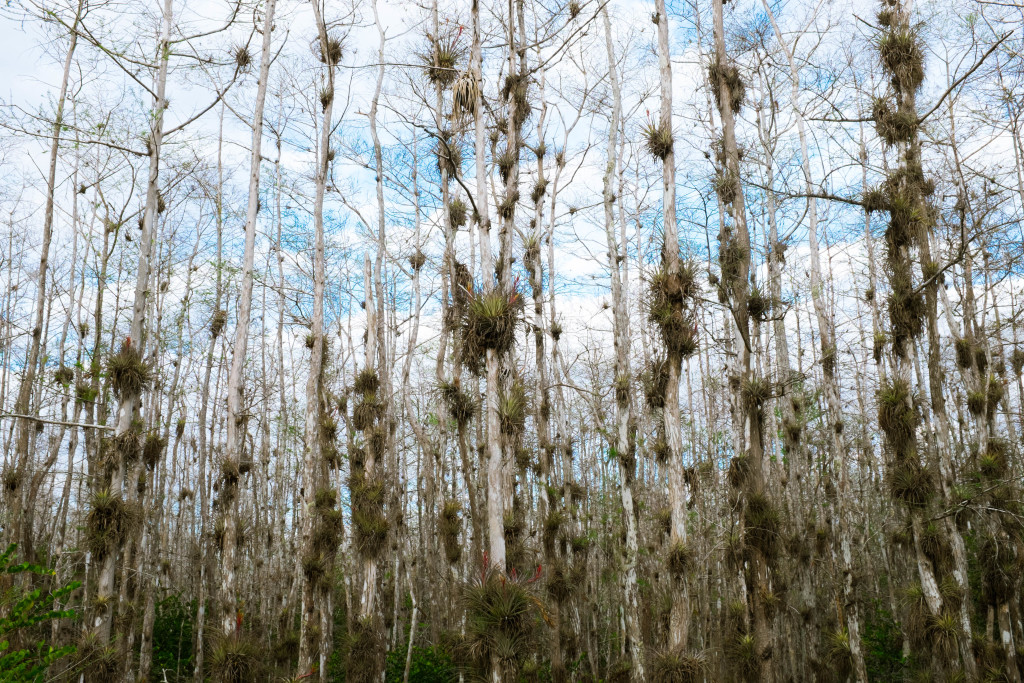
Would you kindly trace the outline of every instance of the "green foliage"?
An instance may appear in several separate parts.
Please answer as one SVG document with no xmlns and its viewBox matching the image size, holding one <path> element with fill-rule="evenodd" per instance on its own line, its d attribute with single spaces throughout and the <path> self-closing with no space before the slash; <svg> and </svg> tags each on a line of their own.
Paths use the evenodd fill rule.
<svg viewBox="0 0 1024 683">
<path fill-rule="evenodd" d="M 409 680 L 419 683 L 450 683 L 457 680 L 457 676 L 452 658 L 448 652 L 440 646 L 413 646 Z M 404 680 L 404 674 L 407 651 L 407 647 L 401 647 L 388 653 L 386 662 L 385 679 L 386 683 L 398 683 Z"/>
<path fill-rule="evenodd" d="M 874 610 L 868 610 L 862 638 L 866 667 L 869 680 L 876 681 L 892 681 L 901 680 L 906 664 L 902 651 L 902 635 L 899 627 L 890 612 L 881 608 L 877 600 Z"/>
<path fill-rule="evenodd" d="M 16 683 L 43 681 L 46 671 L 53 663 L 75 651 L 74 645 L 57 648 L 47 644 L 40 636 L 43 631 L 39 625 L 55 620 L 76 618 L 74 610 L 56 610 L 51 607 L 56 602 L 63 602 L 81 583 L 76 581 L 51 591 L 40 588 L 21 589 L 17 586 L 0 593 L 0 681 Z M 11 544 L 0 557 L 0 573 L 11 575 L 28 575 L 30 584 L 32 576 L 55 576 L 55 571 L 29 563 L 13 564 L 16 544 Z"/>
<path fill-rule="evenodd" d="M 171 595 L 156 603 L 153 636 L 153 663 L 150 676 L 152 680 L 167 681 L 172 683 L 193 679 L 193 625 L 197 609 L 195 601 L 183 602 L 178 595 Z"/>
</svg>

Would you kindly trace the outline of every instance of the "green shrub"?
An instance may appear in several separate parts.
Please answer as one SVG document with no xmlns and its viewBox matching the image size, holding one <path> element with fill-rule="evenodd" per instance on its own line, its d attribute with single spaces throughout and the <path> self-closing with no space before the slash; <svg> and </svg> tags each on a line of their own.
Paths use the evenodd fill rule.
<svg viewBox="0 0 1024 683">
<path fill-rule="evenodd" d="M 889 611 L 882 609 L 876 600 L 874 611 L 868 611 L 863 640 L 866 666 L 869 680 L 878 681 L 889 681 L 902 680 L 902 675 L 906 667 L 906 662 L 902 653 L 902 635 L 899 626 Z"/>
<path fill-rule="evenodd" d="M 58 660 L 75 652 L 75 646 L 55 647 L 46 643 L 45 636 L 46 630 L 40 625 L 58 619 L 72 619 L 77 616 L 73 610 L 56 610 L 51 607 L 56 603 L 63 603 L 70 594 L 82 584 L 76 580 L 52 591 L 32 587 L 32 576 L 55 576 L 54 570 L 28 563 L 13 564 L 16 544 L 11 544 L 0 557 L 0 573 L 9 575 L 28 574 L 28 589 L 21 589 L 18 581 L 13 581 L 13 587 L 0 593 L 0 680 L 11 683 L 34 683 L 43 681 L 47 669 Z"/>
<path fill-rule="evenodd" d="M 183 602 L 178 595 L 172 595 L 157 602 L 155 606 L 155 619 L 153 633 L 153 661 L 150 680 L 175 682 L 193 679 L 193 626 L 196 613 L 196 601 Z"/>
<path fill-rule="evenodd" d="M 451 656 L 441 646 L 430 646 L 420 647 L 413 645 L 409 679 L 418 683 L 450 683 L 457 680 L 456 672 Z M 404 680 L 404 675 L 407 652 L 407 647 L 401 647 L 388 653 L 386 665 L 386 683 L 399 683 Z"/>
</svg>

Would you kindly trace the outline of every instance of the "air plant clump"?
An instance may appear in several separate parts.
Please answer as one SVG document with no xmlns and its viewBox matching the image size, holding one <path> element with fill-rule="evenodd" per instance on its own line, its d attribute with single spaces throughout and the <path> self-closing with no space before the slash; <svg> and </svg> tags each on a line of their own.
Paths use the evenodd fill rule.
<svg viewBox="0 0 1024 683">
<path fill-rule="evenodd" d="M 212 679 L 226 683 L 243 683 L 259 679 L 262 670 L 261 651 L 259 644 L 255 641 L 242 634 L 235 634 L 218 638 L 213 645 L 208 656 L 208 668 Z"/>
<path fill-rule="evenodd" d="M 75 399 L 76 403 L 83 404 L 95 402 L 98 392 L 87 382 L 82 381 L 75 384 Z"/>
<path fill-rule="evenodd" d="M 749 479 L 751 472 L 751 460 L 749 455 L 742 454 L 731 457 L 730 464 L 727 473 L 727 479 L 731 486 L 738 489 L 742 487 Z"/>
<path fill-rule="evenodd" d="M 671 509 L 667 507 L 656 510 L 653 516 L 656 529 L 664 536 L 668 536 L 671 531 Z"/>
<path fill-rule="evenodd" d="M 663 465 L 667 463 L 671 456 L 670 446 L 663 437 L 659 437 L 651 442 L 649 449 L 657 462 Z"/>
<path fill-rule="evenodd" d="M 525 529 L 525 521 L 520 512 L 514 511 L 508 511 L 503 516 L 503 534 L 507 544 L 512 545 L 517 545 L 521 542 Z"/>
<path fill-rule="evenodd" d="M 1024 350 L 1017 348 L 1019 349 L 1014 349 L 1011 355 L 1011 366 L 1015 375 L 1019 378 L 1024 370 Z"/>
<path fill-rule="evenodd" d="M 729 97 L 729 106 L 733 113 L 739 112 L 742 107 L 745 97 L 745 85 L 736 66 L 732 64 L 722 64 L 716 59 L 708 66 L 708 76 L 710 85 L 718 107 L 722 109 L 722 85 L 726 87 Z"/>
<path fill-rule="evenodd" d="M 107 359 L 107 371 L 115 396 L 121 400 L 133 399 L 149 386 L 152 380 L 152 372 L 143 360 L 137 347 L 133 346 L 130 339 L 126 339 L 121 348 L 117 353 L 109 355 Z"/>
<path fill-rule="evenodd" d="M 764 323 L 763 322 L 767 321 L 774 306 L 773 298 L 769 295 L 763 292 L 756 285 L 752 285 L 747 298 L 747 305 L 748 313 L 753 320 Z"/>
<path fill-rule="evenodd" d="M 332 415 L 324 413 L 320 418 L 318 426 L 319 439 L 322 446 L 330 445 L 335 439 L 337 435 L 338 424 L 336 419 Z"/>
<path fill-rule="evenodd" d="M 764 403 L 773 396 L 773 386 L 771 382 L 761 377 L 756 376 L 752 376 L 743 379 L 741 386 L 741 395 L 750 413 L 757 419 L 759 423 L 763 423 L 764 417 Z"/>
<path fill-rule="evenodd" d="M 732 668 L 736 670 L 740 678 L 744 680 L 756 680 L 761 669 L 761 659 L 757 652 L 756 643 L 753 635 L 741 632 L 735 636 L 726 649 L 727 659 Z"/>
<path fill-rule="evenodd" d="M 502 197 L 497 206 L 497 211 L 500 217 L 506 220 L 511 220 L 514 216 L 516 207 L 520 197 L 517 189 L 507 193 Z"/>
<path fill-rule="evenodd" d="M 445 173 L 450 177 L 458 176 L 462 163 L 462 152 L 460 147 L 457 143 L 447 140 L 440 140 L 437 145 L 435 150 L 437 159 L 437 167 L 439 172 Z"/>
<path fill-rule="evenodd" d="M 64 365 L 60 365 L 57 370 L 54 371 L 54 381 L 58 384 L 68 387 L 74 379 L 74 372 L 72 368 Z"/>
<path fill-rule="evenodd" d="M 487 567 L 485 558 L 485 566 L 479 574 L 463 591 L 463 602 L 466 612 L 465 638 L 463 646 L 467 662 L 477 675 L 487 676 L 493 662 L 501 667 L 505 675 L 515 681 L 524 663 L 540 647 L 541 622 L 547 620 L 546 608 L 537 595 L 535 586 L 541 573 L 527 579 L 507 575 L 496 569 Z"/>
<path fill-rule="evenodd" d="M 888 298 L 887 306 L 892 328 L 893 350 L 905 354 L 904 343 L 910 339 L 919 336 L 923 329 L 923 323 L 925 312 L 925 303 L 924 296 L 920 292 L 910 291 L 909 287 L 896 287 L 894 282 L 894 290 Z"/>
<path fill-rule="evenodd" d="M 740 191 L 740 183 L 736 173 L 730 169 L 723 169 L 715 173 L 712 185 L 716 194 L 724 206 L 731 206 L 734 202 Z"/>
<path fill-rule="evenodd" d="M 675 542 L 669 549 L 666 558 L 666 565 L 673 576 L 678 578 L 684 576 L 690 569 L 693 565 L 694 560 L 693 555 L 693 551 L 684 542 Z"/>
<path fill-rule="evenodd" d="M 586 535 L 577 535 L 579 536 L 574 536 L 569 539 L 569 547 L 575 555 L 582 555 L 587 553 L 591 545 L 591 538 Z"/>
<path fill-rule="evenodd" d="M 86 545 L 96 558 L 103 557 L 121 547 L 140 522 L 142 517 L 141 511 L 136 504 L 127 502 L 119 496 L 112 494 L 107 490 L 100 490 L 92 495 L 90 503 L 91 508 L 86 519 Z"/>
<path fill-rule="evenodd" d="M 779 595 L 763 585 L 758 589 L 757 598 L 768 619 L 773 619 L 781 602 Z"/>
<path fill-rule="evenodd" d="M 576 19 L 579 15 L 581 11 L 581 7 L 580 3 L 576 0 L 571 0 L 567 6 L 567 10 L 570 21 Z"/>
<path fill-rule="evenodd" d="M 959 616 L 951 611 L 944 611 L 938 615 L 934 615 L 928 620 L 927 631 L 929 641 L 934 649 L 947 657 L 955 656 L 961 631 L 959 620 Z"/>
<path fill-rule="evenodd" d="M 496 165 L 498 166 L 499 174 L 503 183 L 507 183 L 512 170 L 517 164 L 519 159 L 518 150 L 507 146 L 495 160 Z"/>
<path fill-rule="evenodd" d="M 649 121 L 642 130 L 648 152 L 656 158 L 664 161 L 673 150 L 673 136 L 671 128 L 662 126 L 655 122 Z"/>
<path fill-rule="evenodd" d="M 558 604 L 562 604 L 569 600 L 577 586 L 572 580 L 571 573 L 562 561 L 557 560 L 548 567 L 545 587 L 548 595 Z"/>
<path fill-rule="evenodd" d="M 247 70 L 252 65 L 252 55 L 247 45 L 238 45 L 232 48 L 232 57 L 238 70 L 243 71 Z"/>
<path fill-rule="evenodd" d="M 82 635 L 78 642 L 73 658 L 77 670 L 85 674 L 85 678 L 89 680 L 116 680 L 118 673 L 120 662 L 118 655 L 118 649 L 112 644 L 102 642 L 95 630 L 89 630 Z M 94 605 L 98 612 L 109 609 L 109 605 Z"/>
<path fill-rule="evenodd" d="M 471 395 L 461 389 L 461 383 L 457 377 L 453 382 L 441 382 L 438 387 L 439 393 L 450 416 L 455 419 L 459 426 L 465 426 L 472 418 L 476 410 L 476 404 Z"/>
<path fill-rule="evenodd" d="M 9 465 L 4 470 L 0 479 L 0 484 L 5 492 L 15 492 L 20 486 L 23 478 L 21 471 L 13 465 Z"/>
<path fill-rule="evenodd" d="M 902 142 L 909 142 L 916 133 L 918 128 L 918 121 L 916 115 L 913 111 L 903 107 L 891 108 L 883 100 L 876 100 L 872 109 L 872 117 L 875 121 L 876 131 L 887 145 L 892 146 Z"/>
<path fill-rule="evenodd" d="M 925 555 L 937 565 L 941 565 L 949 558 L 951 551 L 949 543 L 941 529 L 936 523 L 930 522 L 921 530 L 920 539 L 920 546 Z"/>
<path fill-rule="evenodd" d="M 502 434 L 514 441 L 521 437 L 525 426 L 527 402 L 525 391 L 525 385 L 520 381 L 513 381 L 500 390 L 497 403 L 497 409 Z"/>
<path fill-rule="evenodd" d="M 328 469 L 335 470 L 341 469 L 343 462 L 342 454 L 332 441 L 332 443 L 322 444 L 321 451 L 321 455 L 325 465 Z"/>
<path fill-rule="evenodd" d="M 888 207 L 890 218 L 885 234 L 886 245 L 892 250 L 897 250 L 911 245 L 920 234 L 921 230 L 927 225 L 927 217 L 918 200 L 898 189 L 889 193 Z"/>
<path fill-rule="evenodd" d="M 518 129 L 526 120 L 532 111 L 529 101 L 528 91 L 529 87 L 529 75 L 521 73 L 506 74 L 500 93 L 501 99 L 512 104 L 514 109 L 513 124 Z"/>
<path fill-rule="evenodd" d="M 979 551 L 982 596 L 987 604 L 1003 604 L 1018 594 L 1021 574 L 1024 569 L 1024 550 L 1019 543 L 1010 539 L 1000 540 L 990 537 L 984 540 Z"/>
<path fill-rule="evenodd" d="M 534 461 L 532 450 L 526 447 L 519 446 L 514 449 L 514 459 L 517 470 L 521 473 L 525 475 L 526 471 L 530 468 Z"/>
<path fill-rule="evenodd" d="M 421 270 L 425 264 L 427 260 L 426 254 L 421 249 L 417 248 L 408 258 L 409 263 L 414 272 L 417 272 Z"/>
<path fill-rule="evenodd" d="M 762 493 L 756 493 L 748 496 L 743 517 L 745 530 L 744 541 L 747 546 L 755 548 L 767 559 L 773 559 L 777 553 L 781 518 L 778 511 L 767 496 Z"/>
<path fill-rule="evenodd" d="M 477 291 L 467 292 L 468 299 L 464 308 L 462 324 L 463 332 L 463 349 L 464 359 L 468 362 L 478 361 L 491 349 L 504 356 L 513 346 L 515 339 L 515 330 L 523 304 L 523 298 L 515 288 L 507 292 L 497 287 L 488 291 Z"/>
<path fill-rule="evenodd" d="M 544 520 L 542 539 L 545 549 L 550 553 L 554 551 L 555 544 L 562 527 L 566 520 L 565 513 L 557 509 L 552 509 L 548 514 Z"/>
<path fill-rule="evenodd" d="M 375 370 L 367 367 L 359 372 L 354 379 L 353 388 L 356 393 L 365 395 L 365 394 L 377 392 L 380 385 L 379 377 Z"/>
<path fill-rule="evenodd" d="M 924 77 L 924 58 L 917 35 L 910 27 L 901 24 L 898 17 L 893 17 L 896 21 L 880 38 L 877 45 L 882 63 L 891 76 L 894 86 L 904 93 L 914 92 L 922 84 Z"/>
<path fill-rule="evenodd" d="M 352 418 L 352 426 L 359 431 L 366 431 L 371 429 L 379 418 L 384 414 L 385 406 L 375 391 L 368 391 L 361 394 L 360 400 L 353 409 Z"/>
<path fill-rule="evenodd" d="M 955 355 L 957 365 L 962 369 L 966 369 L 972 366 L 974 357 L 972 341 L 967 337 L 957 338 L 954 344 Z"/>
<path fill-rule="evenodd" d="M 931 472 L 913 457 L 909 455 L 889 466 L 887 475 L 890 492 L 894 499 L 898 500 L 911 509 L 922 509 L 927 506 L 934 494 L 934 482 Z"/>
<path fill-rule="evenodd" d="M 989 375 L 986 396 L 986 413 L 990 418 L 994 415 L 999 403 L 1002 399 L 1005 392 L 1005 388 L 1002 382 L 994 375 Z"/>
<path fill-rule="evenodd" d="M 376 558 L 384 548 L 390 526 L 385 513 L 385 480 L 381 477 L 367 476 L 361 462 L 353 464 L 350 458 L 351 471 L 349 481 L 352 504 L 352 518 L 354 543 L 361 555 L 366 558 Z"/>
<path fill-rule="evenodd" d="M 105 465 L 112 466 L 120 462 L 130 465 L 138 461 L 143 454 L 143 441 L 139 425 L 133 423 L 129 428 L 120 433 L 101 441 L 101 459 Z"/>
<path fill-rule="evenodd" d="M 233 486 L 237 484 L 242 476 L 242 467 L 238 460 L 231 458 L 225 458 L 220 463 L 220 481 L 226 486 Z"/>
<path fill-rule="evenodd" d="M 980 373 L 984 373 L 988 367 L 988 358 L 985 347 L 979 344 L 974 349 L 974 362 Z"/>
<path fill-rule="evenodd" d="M 536 205 L 540 203 L 546 193 L 548 182 L 546 179 L 539 179 L 535 184 L 531 193 L 531 201 Z"/>
<path fill-rule="evenodd" d="M 142 448 L 142 457 L 146 467 L 150 470 L 155 469 L 167 446 L 167 439 L 154 433 L 151 433 L 147 435 Z"/>
<path fill-rule="evenodd" d="M 437 37 L 428 35 L 428 47 L 426 52 L 420 56 L 425 66 L 425 71 L 427 78 L 430 83 L 443 89 L 452 85 L 459 76 L 458 66 L 466 51 L 460 39 L 462 31 L 461 27 L 446 32 L 445 34 Z"/>
<path fill-rule="evenodd" d="M 656 653 L 650 663 L 650 680 L 654 683 L 696 683 L 703 680 L 708 670 L 708 666 L 704 657 L 698 654 L 690 654 L 682 649 L 671 649 Z"/>
<path fill-rule="evenodd" d="M 864 192 L 861 201 L 861 205 L 867 213 L 871 213 L 881 211 L 889 211 L 889 205 L 885 190 L 878 188 L 870 188 Z"/>
<path fill-rule="evenodd" d="M 788 418 L 783 418 L 782 428 L 786 441 L 794 446 L 800 443 L 803 431 L 803 424 L 798 420 L 792 420 Z"/>
<path fill-rule="evenodd" d="M 980 472 L 985 478 L 992 479 L 996 479 L 1005 476 L 1008 469 L 1008 459 L 1009 445 L 1007 441 L 999 438 L 992 438 L 989 442 L 987 450 L 984 454 L 980 455 L 978 461 L 978 467 Z"/>
<path fill-rule="evenodd" d="M 312 524 L 310 540 L 313 552 L 323 557 L 329 566 L 340 544 L 343 528 L 341 511 L 336 509 L 337 501 L 337 492 L 332 488 L 322 488 L 315 492 Z"/>
<path fill-rule="evenodd" d="M 384 655 L 387 646 L 381 626 L 371 618 L 363 618 L 355 621 L 345 643 L 347 651 L 348 669 L 348 675 L 346 679 L 355 683 L 369 683 L 378 679 L 379 673 L 384 665 Z"/>
<path fill-rule="evenodd" d="M 985 413 L 986 405 L 986 393 L 982 391 L 969 391 L 967 395 L 967 406 L 970 413 L 976 417 Z"/>
<path fill-rule="evenodd" d="M 825 652 L 827 662 L 829 667 L 836 676 L 835 680 L 845 680 L 853 669 L 853 658 L 850 646 L 849 633 L 846 628 L 841 627 L 827 633 L 825 640 L 826 647 Z"/>
<path fill-rule="evenodd" d="M 462 547 L 459 542 L 462 524 L 461 515 L 462 508 L 460 503 L 453 499 L 444 501 L 439 520 L 439 531 L 445 551 L 446 558 L 451 565 L 455 565 L 461 558 Z"/>
<path fill-rule="evenodd" d="M 667 359 L 653 359 L 640 376 L 641 382 L 648 407 L 652 409 L 662 409 L 665 404 L 665 397 L 667 378 Z"/>
<path fill-rule="evenodd" d="M 835 376 L 837 358 L 837 351 L 834 345 L 826 345 L 823 340 L 821 363 L 824 372 L 829 376 Z"/>
<path fill-rule="evenodd" d="M 698 349 L 697 330 L 692 303 L 699 291 L 696 279 L 696 268 L 690 261 L 680 265 L 678 271 L 674 273 L 662 267 L 651 277 L 648 307 L 650 321 L 658 326 L 669 356 L 669 362 L 675 362 L 692 356 Z"/>
<path fill-rule="evenodd" d="M 885 346 L 888 342 L 888 337 L 882 332 L 876 332 L 873 337 L 872 344 L 872 349 L 873 357 L 876 363 L 880 363 Z"/>
<path fill-rule="evenodd" d="M 453 228 L 458 229 L 466 225 L 467 219 L 467 208 L 465 203 L 460 199 L 455 199 L 450 202 L 448 210 L 449 221 Z"/>
<path fill-rule="evenodd" d="M 730 236 L 726 236 L 721 242 L 719 249 L 719 260 L 723 283 L 727 291 L 733 289 L 739 278 L 740 267 L 747 257 L 747 250 Z"/>
<path fill-rule="evenodd" d="M 328 35 L 325 40 L 317 40 L 317 55 L 320 61 L 329 66 L 335 66 L 340 63 L 342 56 L 342 41 L 338 36 L 332 35 Z"/>
</svg>

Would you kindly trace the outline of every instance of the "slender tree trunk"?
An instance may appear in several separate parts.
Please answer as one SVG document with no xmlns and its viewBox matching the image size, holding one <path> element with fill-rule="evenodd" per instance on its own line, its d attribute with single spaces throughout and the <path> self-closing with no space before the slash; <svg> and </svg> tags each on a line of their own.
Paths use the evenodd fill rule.
<svg viewBox="0 0 1024 683">
<path fill-rule="evenodd" d="M 225 636 L 238 636 L 242 623 L 237 604 L 236 588 L 238 516 L 238 493 L 240 478 L 240 463 L 242 459 L 248 419 L 244 412 L 243 382 L 252 304 L 253 277 L 261 166 L 261 151 L 263 132 L 263 118 L 271 59 L 271 46 L 276 0 L 267 0 L 264 12 L 259 75 L 253 113 L 245 236 L 239 298 L 236 310 L 236 328 L 227 387 L 226 442 L 221 469 L 221 486 L 220 511 L 225 524 L 221 546 L 221 585 L 219 590 L 221 630 Z"/>
</svg>

